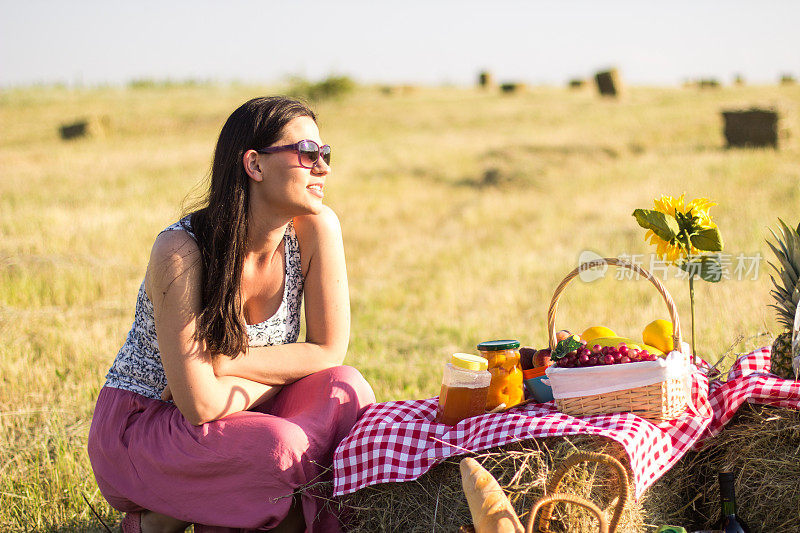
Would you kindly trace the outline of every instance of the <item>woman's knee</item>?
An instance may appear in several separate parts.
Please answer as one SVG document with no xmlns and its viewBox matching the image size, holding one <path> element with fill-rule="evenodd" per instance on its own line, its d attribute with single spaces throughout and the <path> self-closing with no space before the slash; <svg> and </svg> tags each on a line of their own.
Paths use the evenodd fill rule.
<svg viewBox="0 0 800 533">
<path fill-rule="evenodd" d="M 314 374 L 312 376 L 323 381 L 330 387 L 332 396 L 337 397 L 345 404 L 356 407 L 359 417 L 364 408 L 375 402 L 375 397 L 373 389 L 359 371 L 355 367 L 344 365 L 332 367 Z"/>
</svg>

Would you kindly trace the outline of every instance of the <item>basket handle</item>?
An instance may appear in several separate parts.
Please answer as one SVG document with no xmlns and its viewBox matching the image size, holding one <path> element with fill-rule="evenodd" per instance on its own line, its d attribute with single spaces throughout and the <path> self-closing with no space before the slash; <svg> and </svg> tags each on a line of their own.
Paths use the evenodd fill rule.
<svg viewBox="0 0 800 533">
<path fill-rule="evenodd" d="M 536 513 L 541 506 L 542 514 L 539 524 L 539 532 L 548 532 L 553 508 L 556 501 L 565 501 L 583 506 L 594 511 L 600 518 L 600 531 L 614 533 L 618 525 L 628 499 L 628 489 L 629 481 L 627 472 L 622 464 L 616 459 L 605 453 L 593 452 L 578 452 L 569 456 L 564 460 L 559 468 L 554 471 L 546 492 L 551 494 L 539 500 L 532 509 L 529 518 L 526 533 L 532 533 Z M 615 509 L 611 520 L 606 529 L 605 518 L 599 508 L 593 503 L 576 496 L 557 493 L 561 483 L 567 472 L 573 467 L 584 462 L 595 462 L 608 465 L 618 476 L 618 494 Z"/>
<path fill-rule="evenodd" d="M 597 505 L 592 502 L 580 497 L 568 494 L 561 494 L 557 493 L 542 497 L 535 503 L 530 512 L 530 517 L 524 533 L 534 533 L 533 527 L 536 515 L 545 505 L 553 505 L 560 501 L 571 503 L 581 506 L 593 512 L 599 520 L 599 533 L 609 533 L 608 525 L 602 511 Z M 547 533 L 550 529 L 540 529 L 539 532 Z M 547 528 L 550 525 L 548 520 L 548 525 L 543 526 Z"/>
<path fill-rule="evenodd" d="M 673 327 L 673 346 L 680 351 L 682 340 L 680 323 L 676 305 L 664 285 L 647 270 L 632 263 L 615 258 L 604 258 L 582 263 L 568 274 L 557 287 L 551 301 L 547 316 L 548 324 L 549 344 L 552 351 L 556 345 L 555 314 L 561 295 L 569 283 L 582 272 L 600 266 L 610 265 L 627 268 L 636 272 L 652 283 L 664 299 L 668 309 Z M 696 363 L 695 357 L 692 353 L 692 364 Z"/>
</svg>

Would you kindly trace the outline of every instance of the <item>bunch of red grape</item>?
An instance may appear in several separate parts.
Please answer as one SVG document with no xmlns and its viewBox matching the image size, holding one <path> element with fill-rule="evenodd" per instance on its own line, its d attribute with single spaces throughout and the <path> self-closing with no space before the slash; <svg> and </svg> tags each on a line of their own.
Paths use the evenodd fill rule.
<svg viewBox="0 0 800 533">
<path fill-rule="evenodd" d="M 564 368 L 572 368 L 630 363 L 632 362 L 655 361 L 658 356 L 644 350 L 628 347 L 625 343 L 615 347 L 611 346 L 602 347 L 599 345 L 588 347 L 585 341 L 581 341 L 583 345 L 579 348 L 568 352 L 566 356 L 557 361 L 556 366 Z"/>
</svg>

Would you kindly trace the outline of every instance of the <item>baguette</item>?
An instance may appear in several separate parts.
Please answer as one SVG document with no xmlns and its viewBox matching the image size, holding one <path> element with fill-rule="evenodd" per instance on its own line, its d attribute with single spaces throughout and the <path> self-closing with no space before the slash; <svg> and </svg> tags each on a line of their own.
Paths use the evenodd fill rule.
<svg viewBox="0 0 800 533">
<path fill-rule="evenodd" d="M 469 507 L 476 533 L 523 533 L 524 529 L 513 507 L 495 478 L 474 459 L 468 457 L 461 460 L 460 469 L 462 480 L 462 485 Z"/>
</svg>

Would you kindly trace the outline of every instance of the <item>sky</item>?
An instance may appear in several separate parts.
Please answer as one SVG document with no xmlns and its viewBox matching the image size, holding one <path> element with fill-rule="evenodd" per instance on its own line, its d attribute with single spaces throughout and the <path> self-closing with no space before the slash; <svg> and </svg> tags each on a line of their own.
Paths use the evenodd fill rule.
<svg viewBox="0 0 800 533">
<path fill-rule="evenodd" d="M 715 78 L 729 84 L 738 73 L 749 83 L 774 83 L 785 73 L 800 79 L 800 1 L 740 0 L 605 1 L 429 0 L 256 1 L 252 0 L 78 0 L 72 1 L 0 0 L 0 87 L 61 83 L 71 86 L 118 85 L 137 79 L 272 83 L 297 75 L 315 81 L 333 75 L 348 75 L 360 83 L 450 85 L 474 85 L 479 71 L 489 70 L 498 82 L 561 85 L 574 78 L 588 78 L 601 69 L 616 67 L 625 83 L 641 85 L 674 85 L 701 78 Z"/>
</svg>

